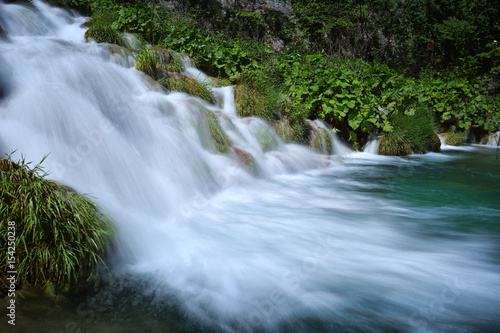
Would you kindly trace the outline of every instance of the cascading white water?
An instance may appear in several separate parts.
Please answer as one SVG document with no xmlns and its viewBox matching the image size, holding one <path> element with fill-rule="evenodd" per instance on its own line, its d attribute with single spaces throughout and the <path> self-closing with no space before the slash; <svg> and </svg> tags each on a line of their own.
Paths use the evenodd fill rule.
<svg viewBox="0 0 500 333">
<path fill-rule="evenodd" d="M 353 321 L 360 322 L 352 330 L 359 328 L 369 331 L 376 323 L 405 331 L 433 331 L 429 328 L 453 329 L 464 313 L 476 313 L 481 306 L 497 312 L 499 285 L 497 266 L 485 262 L 483 252 L 492 251 L 491 245 L 467 236 L 464 244 L 457 241 L 455 232 L 446 240 L 425 240 L 419 223 L 441 230 L 440 217 L 431 216 L 425 209 L 415 209 L 369 195 L 373 188 L 361 183 L 366 171 L 360 164 L 376 166 L 386 160 L 398 167 L 399 175 L 391 172 L 382 186 L 390 187 L 396 176 L 405 177 L 420 160 L 400 160 L 376 156 L 359 158 L 337 140 L 323 123 L 316 121 L 311 124 L 328 132 L 334 150 L 349 167 L 331 162 L 328 169 L 314 169 L 325 165 L 325 158 L 302 146 L 284 144 L 266 123 L 257 118 L 237 119 L 231 87 L 217 89 L 218 105 L 209 105 L 199 99 L 180 93 L 166 94 L 149 88 L 143 75 L 132 68 L 134 54 L 110 51 L 110 46 L 84 42 L 83 19 L 37 1 L 36 9 L 0 2 L 0 23 L 9 36 L 0 41 L 0 70 L 3 95 L 0 100 L 0 154 L 16 151 L 35 163 L 49 154 L 44 166 L 52 178 L 92 196 L 118 226 L 118 257 L 114 273 L 123 272 L 138 280 L 146 279 L 159 297 L 172 298 L 188 317 L 227 331 L 280 330 L 283 324 L 289 324 L 290 331 L 299 331 L 309 320 L 318 321 L 321 331 L 350 330 Z M 220 154 L 207 135 L 205 111 L 213 113 L 232 144 L 232 151 Z M 186 74 L 202 80 L 207 78 L 189 66 Z M 252 162 L 251 168 L 243 164 L 238 153 Z M 351 180 L 342 179 L 349 172 L 355 173 Z M 295 320 L 304 322 L 293 327 Z"/>
<path fill-rule="evenodd" d="M 185 225 L 197 208 L 223 188 L 250 181 L 251 177 L 233 153 L 223 155 L 203 146 L 198 127 L 203 108 L 215 113 L 234 147 L 251 155 L 258 173 L 267 176 L 322 166 L 325 160 L 305 147 L 284 144 L 266 123 L 256 118 L 237 119 L 230 87 L 218 89 L 224 103 L 221 107 L 205 104 L 202 100 L 180 93 L 167 94 L 150 90 L 143 75 L 130 66 L 130 55 L 120 56 L 108 50 L 110 46 L 84 42 L 83 19 L 38 1 L 33 7 L 0 3 L 0 21 L 8 36 L 0 42 L 0 66 L 4 95 L 0 103 L 0 153 L 16 152 L 14 158 L 24 155 L 29 160 L 36 162 L 49 155 L 43 165 L 51 178 L 70 186 L 82 193 L 90 193 L 119 226 L 119 251 L 123 261 L 129 263 L 131 268 L 149 266 L 148 271 L 162 270 L 165 284 L 179 290 L 189 287 L 186 282 L 203 277 L 204 255 L 199 254 L 205 237 L 202 232 Z M 201 279 L 191 287 L 203 288 Z"/>
</svg>

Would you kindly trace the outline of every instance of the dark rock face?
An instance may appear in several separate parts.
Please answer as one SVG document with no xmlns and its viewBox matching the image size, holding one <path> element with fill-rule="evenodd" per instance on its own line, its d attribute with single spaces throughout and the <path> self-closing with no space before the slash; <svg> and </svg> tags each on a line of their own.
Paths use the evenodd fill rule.
<svg viewBox="0 0 500 333">
<path fill-rule="evenodd" d="M 3 60 L 1 56 L 0 57 L 0 101 L 5 98 L 8 94 L 10 90 L 9 83 L 10 74 L 10 70 L 7 65 Z M 0 40 L 1 42 L 1 37 Z"/>
</svg>

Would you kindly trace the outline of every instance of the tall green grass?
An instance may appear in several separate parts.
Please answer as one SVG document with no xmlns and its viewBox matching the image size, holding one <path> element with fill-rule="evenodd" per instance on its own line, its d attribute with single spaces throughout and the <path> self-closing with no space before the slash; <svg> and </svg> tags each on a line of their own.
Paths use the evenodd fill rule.
<svg viewBox="0 0 500 333">
<path fill-rule="evenodd" d="M 68 287 L 82 277 L 90 277 L 97 273 L 97 268 L 110 244 L 113 229 L 111 221 L 99 211 L 97 206 L 85 196 L 76 193 L 70 189 L 56 182 L 45 179 L 46 174 L 40 164 L 31 167 L 23 158 L 15 163 L 8 157 L 0 160 L 0 253 L 4 256 L 0 262 L 0 280 L 5 283 L 5 275 L 8 270 L 6 256 L 8 248 L 8 221 L 15 221 L 15 268 L 18 274 L 18 283 L 39 287 L 51 285 Z"/>
<path fill-rule="evenodd" d="M 390 115 L 389 119 L 394 129 L 393 132 L 387 134 L 379 140 L 379 153 L 383 155 L 396 155 L 400 156 L 407 155 L 411 153 L 422 154 L 428 151 L 440 151 L 440 141 L 436 134 L 436 130 L 433 119 L 432 114 L 429 109 L 422 107 L 417 107 L 413 115 L 395 113 Z"/>
</svg>

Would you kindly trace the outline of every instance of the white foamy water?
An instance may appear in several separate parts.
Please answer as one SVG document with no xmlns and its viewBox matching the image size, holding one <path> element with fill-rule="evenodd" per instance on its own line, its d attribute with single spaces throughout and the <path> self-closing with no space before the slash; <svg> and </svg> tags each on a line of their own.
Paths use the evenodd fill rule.
<svg viewBox="0 0 500 333">
<path fill-rule="evenodd" d="M 491 322 L 492 314 L 499 311 L 500 286 L 498 265 L 488 261 L 487 255 L 494 247 L 490 241 L 453 232 L 446 237 L 424 237 L 426 223 L 439 230 L 440 214 L 371 194 L 374 189 L 395 186 L 392 180 L 406 176 L 424 161 L 354 153 L 333 137 L 334 156 L 329 159 L 299 145 L 284 144 L 265 122 L 257 118 L 237 119 L 231 87 L 217 89 L 218 105 L 208 105 L 201 100 L 181 93 L 167 94 L 149 89 L 143 75 L 130 66 L 130 59 L 112 57 L 108 47 L 83 41 L 82 19 L 37 2 L 37 10 L 0 2 L 0 22 L 9 35 L 0 42 L 0 67 L 4 96 L 0 101 L 0 152 L 21 155 L 36 163 L 49 154 L 44 166 L 52 178 L 90 195 L 117 224 L 118 250 L 115 273 L 130 275 L 137 280 L 146 279 L 158 297 L 172 299 L 186 316 L 212 328 L 236 332 L 286 329 L 290 331 L 383 330 L 389 328 L 415 332 L 458 329 L 469 322 Z M 254 164 L 251 168 L 240 161 L 234 150 L 222 155 L 206 137 L 206 115 L 203 110 L 213 113 L 233 146 L 251 156 Z M 366 181 L 367 174 L 376 174 L 381 166 L 397 170 L 378 183 Z M 190 76 L 205 79 L 201 72 L 188 68 Z M 328 130 L 319 120 L 315 126 Z"/>
</svg>

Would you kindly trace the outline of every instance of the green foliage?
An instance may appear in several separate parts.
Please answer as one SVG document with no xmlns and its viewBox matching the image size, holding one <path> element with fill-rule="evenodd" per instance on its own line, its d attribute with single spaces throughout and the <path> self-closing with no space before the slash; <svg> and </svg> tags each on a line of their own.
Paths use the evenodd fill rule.
<svg viewBox="0 0 500 333">
<path fill-rule="evenodd" d="M 284 74 L 284 83 L 288 90 L 288 95 L 293 103 L 304 104 L 307 109 L 308 117 L 315 115 L 325 120 L 335 127 L 352 133 L 351 138 L 353 142 L 358 137 L 365 137 L 376 128 L 391 129 L 390 125 L 385 114 L 379 110 L 378 105 L 390 110 L 394 107 L 389 97 L 391 88 L 397 75 L 385 67 L 378 65 L 372 65 L 359 61 L 340 61 L 317 54 L 303 56 L 299 54 L 290 52 L 281 58 L 280 64 Z"/>
<path fill-rule="evenodd" d="M 91 274 L 96 268 L 109 244 L 112 227 L 110 222 L 89 199 L 74 192 L 70 189 L 55 182 L 44 179 L 46 175 L 39 164 L 30 169 L 24 159 L 14 163 L 9 158 L 0 160 L 0 239 L 0 252 L 7 254 L 8 236 L 12 234 L 8 230 L 9 221 L 15 222 L 15 252 L 18 281 L 42 288 L 48 284 L 68 286 L 82 276 Z M 5 258 L 0 264 L 1 276 L 9 270 Z M 1 281 L 6 281 L 4 275 Z"/>
<path fill-rule="evenodd" d="M 172 27 L 168 35 L 164 38 L 163 43 L 164 46 L 187 54 L 193 57 L 198 68 L 213 76 L 218 76 L 236 78 L 241 73 L 246 70 L 254 70 L 259 68 L 261 63 L 271 55 L 272 51 L 263 44 L 242 39 L 228 41 L 222 36 L 216 36 L 205 33 L 193 27 L 180 26 Z"/>
<path fill-rule="evenodd" d="M 74 0 L 70 3 L 88 6 L 94 19 L 121 30 L 140 33 L 146 40 L 189 55 L 200 69 L 213 76 L 227 79 L 224 84 L 235 83 L 238 112 L 243 116 L 257 115 L 274 124 L 278 120 L 286 120 L 293 130 L 294 141 L 308 142 L 305 120 L 319 117 L 335 128 L 342 139 L 349 140 L 355 145 L 363 145 L 372 131 L 392 132 L 395 123 L 389 120 L 387 112 L 413 117 L 420 107 L 430 110 L 437 125 L 452 122 L 459 128 L 467 129 L 474 125 L 489 131 L 499 127 L 499 85 L 500 49 L 495 41 L 500 31 L 499 9 L 485 0 L 466 0 L 455 2 L 447 0 L 409 1 L 384 0 L 364 1 L 345 0 L 332 2 L 317 0 L 298 0 L 289 2 L 293 8 L 290 18 L 265 8 L 257 12 L 258 4 L 253 2 L 249 12 L 238 1 L 223 9 L 218 1 L 205 2 L 196 0 L 175 1 L 174 11 L 155 0 L 143 0 L 131 4 L 107 0 Z M 179 72 L 182 65 L 177 57 L 164 61 L 160 51 L 153 50 L 154 63 L 145 52 L 138 58 L 139 68 L 155 78 L 171 76 L 168 72 Z M 264 43 L 271 34 L 281 36 L 288 45 L 288 52 L 277 55 Z M 255 32 L 244 33 L 251 27 Z M 383 62 L 400 71 L 392 70 Z M 162 81 L 168 86 L 168 79 Z"/>
</svg>

